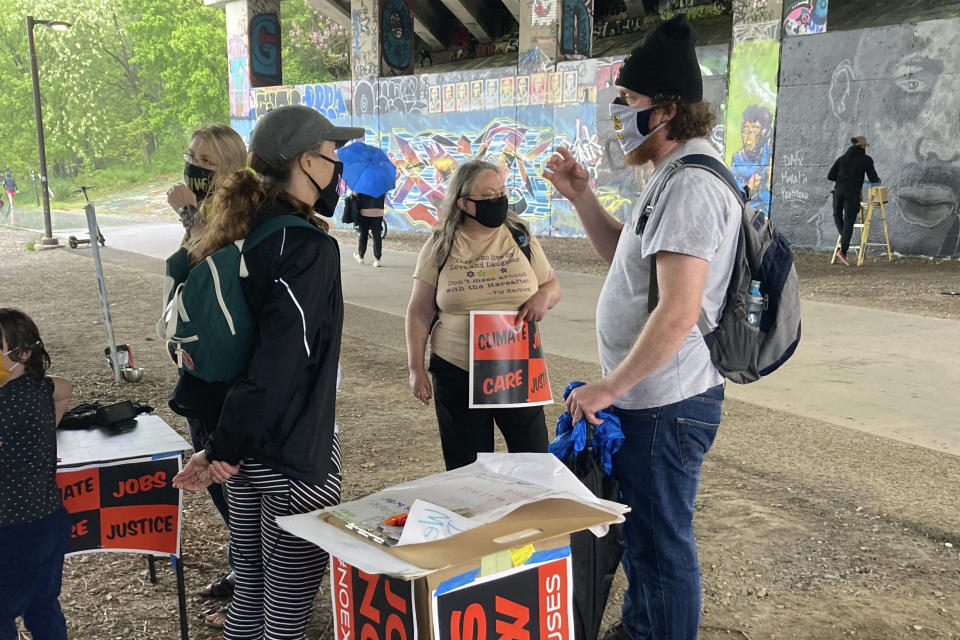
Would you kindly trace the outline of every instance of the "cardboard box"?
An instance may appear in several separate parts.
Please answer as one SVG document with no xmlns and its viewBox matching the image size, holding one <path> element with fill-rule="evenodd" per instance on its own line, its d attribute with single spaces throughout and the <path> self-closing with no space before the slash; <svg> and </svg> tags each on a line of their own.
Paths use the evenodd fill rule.
<svg viewBox="0 0 960 640">
<path fill-rule="evenodd" d="M 626 506 L 596 498 L 551 454 L 482 454 L 474 465 L 382 490 L 362 499 L 308 514 L 278 518 L 281 527 L 326 549 L 331 555 L 330 572 L 336 640 L 412 640 L 418 638 L 437 640 L 573 640 L 572 577 L 568 534 L 588 528 L 605 534 L 607 525 L 623 521 Z M 411 512 L 403 533 L 420 534 L 429 541 L 407 544 L 390 541 L 390 531 L 374 527 L 374 521 L 405 511 Z M 443 537 L 443 526 L 465 527 L 451 512 L 468 513 L 471 528 Z M 419 499 L 440 507 L 436 517 L 411 518 L 426 513 L 415 503 Z"/>
</svg>

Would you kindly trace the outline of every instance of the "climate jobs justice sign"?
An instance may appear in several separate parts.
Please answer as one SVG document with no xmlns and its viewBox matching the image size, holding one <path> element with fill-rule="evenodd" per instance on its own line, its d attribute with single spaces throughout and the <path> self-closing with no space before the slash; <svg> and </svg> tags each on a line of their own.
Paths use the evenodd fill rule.
<svg viewBox="0 0 960 640">
<path fill-rule="evenodd" d="M 60 470 L 56 477 L 64 506 L 71 515 L 73 521 L 69 554 L 99 551 L 127 551 L 165 555 L 179 555 L 180 508 L 180 491 L 172 487 L 171 481 L 180 469 L 180 455 L 159 459 L 145 458 Z"/>
<path fill-rule="evenodd" d="M 470 408 L 502 408 L 552 404 L 552 398 L 539 331 L 536 323 L 531 321 L 516 325 L 516 312 L 482 311 L 472 311 L 471 316 L 470 384 Z"/>
</svg>

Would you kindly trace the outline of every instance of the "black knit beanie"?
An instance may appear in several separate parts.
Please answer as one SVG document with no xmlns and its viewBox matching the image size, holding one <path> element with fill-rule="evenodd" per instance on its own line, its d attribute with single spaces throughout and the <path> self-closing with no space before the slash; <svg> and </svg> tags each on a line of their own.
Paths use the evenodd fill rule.
<svg viewBox="0 0 960 640">
<path fill-rule="evenodd" d="M 695 51 L 697 35 L 684 14 L 680 14 L 660 24 L 647 35 L 642 44 L 632 50 L 620 68 L 616 84 L 652 98 L 658 93 L 679 95 L 685 102 L 700 102 L 703 97 L 701 70 Z"/>
</svg>

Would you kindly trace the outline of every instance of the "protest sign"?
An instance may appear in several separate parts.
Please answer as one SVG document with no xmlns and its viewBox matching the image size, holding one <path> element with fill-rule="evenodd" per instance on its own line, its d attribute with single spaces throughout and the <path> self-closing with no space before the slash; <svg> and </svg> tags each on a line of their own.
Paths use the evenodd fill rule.
<svg viewBox="0 0 960 640">
<path fill-rule="evenodd" d="M 159 459 L 149 457 L 60 470 L 56 477 L 64 506 L 71 515 L 73 521 L 69 554 L 100 551 L 124 551 L 162 555 L 179 555 L 180 509 L 180 491 L 172 487 L 172 479 L 180 470 L 180 455 L 173 455 Z"/>
<path fill-rule="evenodd" d="M 536 323 L 531 321 L 516 325 L 516 312 L 472 311 L 470 327 L 470 368 L 469 375 L 470 395 L 469 408 L 501 408 L 540 405 L 553 403 L 539 331 Z"/>
</svg>

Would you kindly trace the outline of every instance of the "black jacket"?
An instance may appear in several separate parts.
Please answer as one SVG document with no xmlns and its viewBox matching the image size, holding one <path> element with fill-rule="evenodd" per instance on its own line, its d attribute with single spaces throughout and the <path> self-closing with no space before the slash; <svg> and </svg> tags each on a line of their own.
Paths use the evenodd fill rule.
<svg viewBox="0 0 960 640">
<path fill-rule="evenodd" d="M 339 246 L 327 233 L 301 228 L 287 228 L 274 232 L 243 257 L 249 274 L 241 283 L 251 312 L 258 325 L 258 337 L 247 373 L 235 381 L 227 394 L 217 428 L 208 441 L 207 458 L 233 464 L 250 457 L 289 477 L 317 485 L 327 481 L 334 435 L 335 398 L 343 315 Z M 272 217 L 294 211 L 292 204 L 282 200 L 264 207 L 253 220 L 252 229 Z"/>
<path fill-rule="evenodd" d="M 843 155 L 836 159 L 827 176 L 828 180 L 836 182 L 837 189 L 848 191 L 860 191 L 864 180 L 864 174 L 868 177 L 870 182 L 879 183 L 880 179 L 875 170 L 872 158 L 866 154 L 865 149 L 857 145 L 851 145 Z"/>
</svg>

